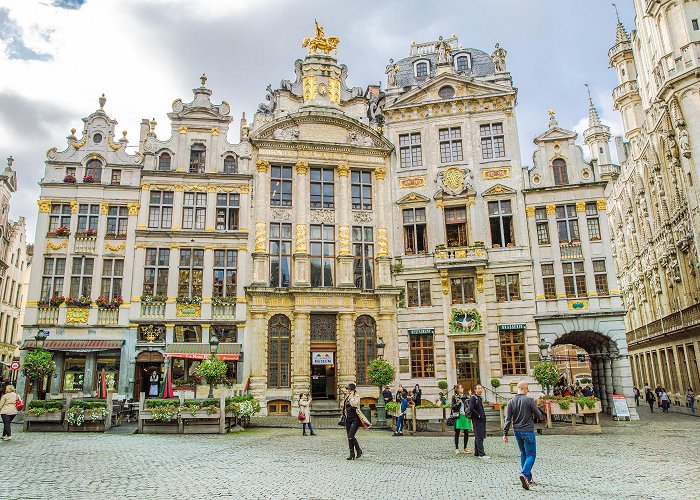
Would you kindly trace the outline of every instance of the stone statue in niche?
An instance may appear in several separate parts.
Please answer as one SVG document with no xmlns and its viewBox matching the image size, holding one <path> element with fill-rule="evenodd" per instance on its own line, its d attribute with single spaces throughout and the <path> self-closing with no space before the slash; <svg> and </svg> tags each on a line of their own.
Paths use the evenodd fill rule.
<svg viewBox="0 0 700 500">
<path fill-rule="evenodd" d="M 437 60 L 438 64 L 449 63 L 449 59 L 451 48 L 447 42 L 443 40 L 443 36 L 440 36 L 438 41 L 435 45 L 435 51 L 437 56 Z"/>
<path fill-rule="evenodd" d="M 399 66 L 395 64 L 393 59 L 390 59 L 389 64 L 386 66 L 385 73 L 387 76 L 387 87 L 392 88 L 397 86 L 397 73 Z"/>
<path fill-rule="evenodd" d="M 683 124 L 678 126 L 678 140 L 679 144 L 682 154 L 685 158 L 691 158 L 691 152 L 689 142 L 689 136 L 686 128 L 683 121 Z"/>
<path fill-rule="evenodd" d="M 495 45 L 495 49 L 492 55 L 492 60 L 494 64 L 496 72 L 506 72 L 506 59 L 507 53 L 498 43 Z"/>
<path fill-rule="evenodd" d="M 258 112 L 267 115 L 272 114 L 276 106 L 276 99 L 271 84 L 269 84 L 266 89 L 267 93 L 266 98 L 267 103 L 263 103 L 259 104 L 258 108 Z"/>
</svg>

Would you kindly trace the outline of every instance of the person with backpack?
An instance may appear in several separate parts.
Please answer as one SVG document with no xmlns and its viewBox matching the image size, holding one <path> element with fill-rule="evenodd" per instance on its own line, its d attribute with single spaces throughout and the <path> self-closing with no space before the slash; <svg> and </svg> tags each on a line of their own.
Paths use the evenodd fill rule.
<svg viewBox="0 0 700 500">
<path fill-rule="evenodd" d="M 669 413 L 670 403 L 670 399 L 665 389 L 665 388 L 661 390 L 660 398 L 662 410 L 665 413 Z"/>
<path fill-rule="evenodd" d="M 17 414 L 19 410 L 23 409 L 23 404 L 13 385 L 8 384 L 5 389 L 5 393 L 0 400 L 0 416 L 2 417 L 3 429 L 2 440 L 7 441 L 11 440 L 11 422 Z"/>
<path fill-rule="evenodd" d="M 469 408 L 467 395 L 464 390 L 462 385 L 459 384 L 452 398 L 452 409 L 451 413 L 454 415 L 458 415 L 455 420 L 454 427 L 454 435 L 455 455 L 460 454 L 459 441 L 460 432 L 463 432 L 463 450 L 466 455 L 470 453 L 468 447 L 469 431 L 472 427 L 469 418 Z"/>
<path fill-rule="evenodd" d="M 469 413 L 475 441 L 475 445 L 474 456 L 479 458 L 486 459 L 491 458 L 484 452 L 484 440 L 486 437 L 486 417 L 482 399 L 483 387 L 480 383 L 475 388 L 475 394 L 469 398 L 468 407 Z"/>
<path fill-rule="evenodd" d="M 393 436 L 403 436 L 403 431 L 406 413 L 408 405 L 408 394 L 405 389 L 401 394 L 400 413 L 397 422 L 395 430 Z"/>
</svg>

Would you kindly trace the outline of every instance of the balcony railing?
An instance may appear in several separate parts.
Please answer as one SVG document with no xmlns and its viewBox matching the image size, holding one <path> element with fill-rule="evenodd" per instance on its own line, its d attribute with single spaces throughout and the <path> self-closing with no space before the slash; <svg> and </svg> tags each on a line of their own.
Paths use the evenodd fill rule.
<svg viewBox="0 0 700 500">
<path fill-rule="evenodd" d="M 600 165 L 600 176 L 610 176 L 615 178 L 619 177 L 620 173 L 621 173 L 621 169 L 619 165 L 611 164 Z"/>
<path fill-rule="evenodd" d="M 53 325 L 57 325 L 59 318 L 59 307 L 38 307 L 37 322 L 38 324 Z"/>
<path fill-rule="evenodd" d="M 582 250 L 580 242 L 573 242 L 569 243 L 560 243 L 561 259 L 579 259 L 583 257 Z"/>
<path fill-rule="evenodd" d="M 119 312 L 118 308 L 114 309 L 98 308 L 97 324 L 102 325 L 109 325 L 118 324 Z"/>
<path fill-rule="evenodd" d="M 161 318 L 165 317 L 165 303 L 155 303 L 147 304 L 141 303 L 141 316 L 145 318 Z"/>
<path fill-rule="evenodd" d="M 613 91 L 613 96 L 614 102 L 622 98 L 634 93 L 638 93 L 639 88 L 636 80 L 626 82 L 616 87 Z"/>
<path fill-rule="evenodd" d="M 75 253 L 95 253 L 96 243 L 96 237 L 92 236 L 76 236 L 74 249 Z"/>
<path fill-rule="evenodd" d="M 655 337 L 667 335 L 683 329 L 695 326 L 700 325 L 700 303 L 699 303 L 661 318 L 627 333 L 628 342 L 637 342 Z"/>
<path fill-rule="evenodd" d="M 444 248 L 436 248 L 434 255 L 434 263 L 437 268 L 460 267 L 468 267 L 483 266 L 487 264 L 488 260 L 488 256 L 486 248 L 482 245 Z"/>
<path fill-rule="evenodd" d="M 236 315 L 236 304 L 226 304 L 224 305 L 212 305 L 212 317 L 215 319 L 234 319 Z"/>
</svg>

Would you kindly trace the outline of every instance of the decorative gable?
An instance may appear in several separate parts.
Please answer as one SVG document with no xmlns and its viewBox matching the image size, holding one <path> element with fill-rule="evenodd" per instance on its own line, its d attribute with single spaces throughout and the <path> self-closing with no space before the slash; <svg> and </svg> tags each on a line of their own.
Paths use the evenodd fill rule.
<svg viewBox="0 0 700 500">
<path fill-rule="evenodd" d="M 486 191 L 482 193 L 482 197 L 494 196 L 505 195 L 513 195 L 517 192 L 511 188 L 501 184 L 497 184 Z"/>
<path fill-rule="evenodd" d="M 397 204 L 401 206 L 414 204 L 419 205 L 425 205 L 431 202 L 429 198 L 420 194 L 412 192 L 397 201 Z"/>
<path fill-rule="evenodd" d="M 538 144 L 542 142 L 561 141 L 567 141 L 571 139 L 576 139 L 578 135 L 577 133 L 556 127 L 555 127 L 548 130 L 534 139 L 533 143 Z"/>
<path fill-rule="evenodd" d="M 439 89 L 447 85 L 452 86 L 455 90 L 455 94 L 454 99 L 465 98 L 474 98 L 495 97 L 505 95 L 514 94 L 515 92 L 512 88 L 488 82 L 477 81 L 457 74 L 449 73 L 438 76 L 427 81 L 422 85 L 408 92 L 400 97 L 388 107 L 394 107 L 415 104 L 420 104 L 427 101 L 434 101 L 440 99 L 438 95 Z"/>
</svg>

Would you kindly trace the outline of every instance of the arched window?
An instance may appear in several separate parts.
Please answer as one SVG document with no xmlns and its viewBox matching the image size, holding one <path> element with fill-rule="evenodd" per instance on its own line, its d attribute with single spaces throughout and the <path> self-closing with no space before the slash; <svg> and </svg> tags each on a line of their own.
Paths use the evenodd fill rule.
<svg viewBox="0 0 700 500">
<path fill-rule="evenodd" d="M 283 388 L 290 387 L 290 337 L 291 327 L 289 318 L 281 313 L 270 318 L 268 325 L 268 387 L 273 388 Z"/>
<path fill-rule="evenodd" d="M 205 169 L 206 147 L 200 143 L 196 143 L 191 146 L 189 173 L 204 173 Z"/>
<path fill-rule="evenodd" d="M 238 173 L 237 162 L 236 158 L 232 155 L 227 155 L 224 160 L 224 173 L 235 174 L 233 173 Z"/>
<path fill-rule="evenodd" d="M 555 185 L 565 185 L 569 183 L 568 178 L 567 168 L 565 160 L 558 158 L 552 162 L 552 166 Z"/>
<path fill-rule="evenodd" d="M 376 358 L 376 323 L 374 319 L 366 314 L 358 317 L 355 323 L 356 353 L 356 381 L 357 385 L 367 385 L 370 383 L 367 376 L 367 372 L 368 364 Z"/>
<path fill-rule="evenodd" d="M 429 75 L 429 62 L 425 60 L 422 60 L 415 63 L 414 67 L 415 75 L 416 79 L 421 80 L 425 80 Z"/>
<path fill-rule="evenodd" d="M 88 161 L 85 172 L 85 177 L 92 176 L 92 182 L 101 182 L 102 166 L 102 162 L 96 159 Z"/>
<path fill-rule="evenodd" d="M 165 152 L 159 156 L 158 163 L 158 170 L 163 171 L 169 171 L 171 168 L 171 156 L 169 153 Z"/>
<path fill-rule="evenodd" d="M 455 69 L 459 72 L 468 71 L 470 67 L 470 57 L 466 53 L 462 55 L 458 55 L 455 59 L 454 64 L 455 62 Z"/>
</svg>

